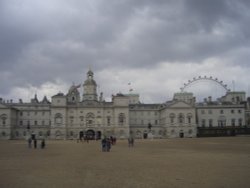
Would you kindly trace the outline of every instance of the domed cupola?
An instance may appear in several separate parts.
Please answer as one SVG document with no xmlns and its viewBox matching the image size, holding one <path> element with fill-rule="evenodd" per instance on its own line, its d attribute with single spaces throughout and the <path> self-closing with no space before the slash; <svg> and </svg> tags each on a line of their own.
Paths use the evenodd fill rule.
<svg viewBox="0 0 250 188">
<path fill-rule="evenodd" d="M 89 79 L 90 77 L 93 78 L 94 74 L 92 71 L 93 70 L 89 70 L 87 73 Z"/>
<path fill-rule="evenodd" d="M 86 79 L 83 85 L 92 85 L 97 86 L 97 85 L 94 79 L 93 80 L 94 74 L 90 69 L 87 73 L 87 81 Z"/>
<path fill-rule="evenodd" d="M 80 102 L 80 94 L 78 90 L 79 87 L 80 89 L 80 85 L 75 86 L 75 84 L 73 84 L 70 88 L 67 95 L 67 101 L 73 103 Z"/>
<path fill-rule="evenodd" d="M 90 69 L 87 73 L 87 81 L 86 79 L 83 85 L 84 90 L 83 95 L 83 100 L 97 100 L 97 85 L 94 79 L 94 74 Z"/>
</svg>

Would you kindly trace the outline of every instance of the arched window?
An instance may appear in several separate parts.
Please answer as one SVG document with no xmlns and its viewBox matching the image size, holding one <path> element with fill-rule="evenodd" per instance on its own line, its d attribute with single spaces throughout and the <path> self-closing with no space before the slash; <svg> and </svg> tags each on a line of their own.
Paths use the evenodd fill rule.
<svg viewBox="0 0 250 188">
<path fill-rule="evenodd" d="M 173 128 L 171 131 L 172 136 L 173 135 L 175 134 L 175 130 Z"/>
<path fill-rule="evenodd" d="M 94 125 L 94 119 L 95 117 L 93 113 L 88 113 L 86 116 L 86 124 L 87 126 L 91 126 Z"/>
<path fill-rule="evenodd" d="M 170 123 L 173 124 L 174 123 L 175 115 L 176 114 L 172 113 L 169 115 L 170 119 Z"/>
<path fill-rule="evenodd" d="M 0 118 L 1 123 L 4 127 L 6 124 L 7 115 L 6 114 L 2 114 L 0 117 Z"/>
<path fill-rule="evenodd" d="M 179 122 L 180 124 L 184 123 L 184 116 L 181 112 L 178 117 Z"/>
<path fill-rule="evenodd" d="M 96 118 L 96 122 L 97 126 L 101 126 L 102 122 L 102 117 L 101 116 L 97 116 Z"/>
<path fill-rule="evenodd" d="M 111 117 L 109 116 L 107 116 L 107 125 L 110 126 L 111 124 Z"/>
<path fill-rule="evenodd" d="M 125 114 L 124 113 L 120 113 L 118 117 L 118 121 L 119 125 L 123 125 L 125 122 Z"/>
<path fill-rule="evenodd" d="M 54 120 L 56 125 L 61 125 L 62 123 L 62 114 L 58 113 L 56 114 L 55 115 Z"/>
<path fill-rule="evenodd" d="M 74 117 L 72 116 L 71 115 L 69 119 L 70 121 L 70 125 L 73 126 L 74 122 Z"/>
<path fill-rule="evenodd" d="M 192 116 L 191 112 L 190 114 L 189 112 L 187 115 L 188 124 L 191 124 Z"/>
<path fill-rule="evenodd" d="M 161 135 L 162 135 L 162 130 L 159 130 L 158 134 Z"/>
<path fill-rule="evenodd" d="M 188 133 L 191 135 L 193 132 L 193 130 L 191 129 L 189 129 Z"/>
</svg>

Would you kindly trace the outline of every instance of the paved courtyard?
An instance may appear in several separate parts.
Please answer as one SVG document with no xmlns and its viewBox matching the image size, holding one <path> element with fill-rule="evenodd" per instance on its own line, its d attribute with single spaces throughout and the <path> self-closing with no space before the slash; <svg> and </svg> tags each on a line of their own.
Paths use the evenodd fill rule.
<svg viewBox="0 0 250 188">
<path fill-rule="evenodd" d="M 147 188 L 202 187 L 226 187 L 250 187 L 250 137 L 229 137 L 225 138 L 196 138 L 153 140 L 136 140 L 134 148 L 128 148 L 127 142 L 118 140 L 117 144 L 111 148 L 111 152 L 101 152 L 100 142 L 94 141 L 87 143 L 76 143 L 76 141 L 47 141 L 46 149 L 28 149 L 26 141 L 0 141 L 0 188 L 7 188 L 24 187 L 22 188 L 57 187 L 61 188 L 68 187 L 75 188 L 79 187 L 94 188 L 132 188 L 136 187 L 141 188 Z"/>
</svg>

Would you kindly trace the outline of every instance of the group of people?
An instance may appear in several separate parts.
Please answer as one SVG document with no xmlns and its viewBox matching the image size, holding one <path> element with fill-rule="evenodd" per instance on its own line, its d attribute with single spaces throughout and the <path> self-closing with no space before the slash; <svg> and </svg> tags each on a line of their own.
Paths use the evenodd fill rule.
<svg viewBox="0 0 250 188">
<path fill-rule="evenodd" d="M 111 136 L 109 137 L 104 137 L 101 141 L 101 145 L 103 153 L 104 152 L 110 152 L 111 146 L 116 144 L 116 137 Z"/>
<path fill-rule="evenodd" d="M 77 139 L 77 144 L 80 140 L 80 142 L 84 142 L 82 141 L 89 143 L 90 138 L 88 137 L 90 136 L 84 135 L 80 135 L 79 139 Z"/>
<path fill-rule="evenodd" d="M 33 142 L 33 146 L 35 150 L 37 147 L 37 139 L 35 138 L 32 139 L 30 136 L 28 139 L 28 147 L 31 148 L 32 148 L 32 140 Z M 41 149 L 44 149 L 45 147 L 45 139 L 42 139 L 40 145 Z"/>
</svg>

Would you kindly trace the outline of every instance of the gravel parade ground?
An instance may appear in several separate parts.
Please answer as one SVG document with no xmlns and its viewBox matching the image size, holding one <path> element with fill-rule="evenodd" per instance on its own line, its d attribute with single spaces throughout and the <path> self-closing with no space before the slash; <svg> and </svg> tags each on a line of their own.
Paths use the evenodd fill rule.
<svg viewBox="0 0 250 188">
<path fill-rule="evenodd" d="M 175 188 L 207 188 L 233 188 L 250 187 L 250 137 L 218 137 L 216 138 L 194 138 L 151 140 L 135 140 L 135 146 L 129 148 L 126 140 L 118 140 L 116 144 L 112 147 L 110 152 L 101 152 L 101 141 L 94 141 L 79 143 L 75 141 L 46 141 L 46 149 L 40 149 L 40 141 L 38 141 L 38 149 L 29 149 L 27 141 L 0 141 L 0 188 L 38 188 L 43 187 L 50 188 L 84 188 Z"/>
</svg>

